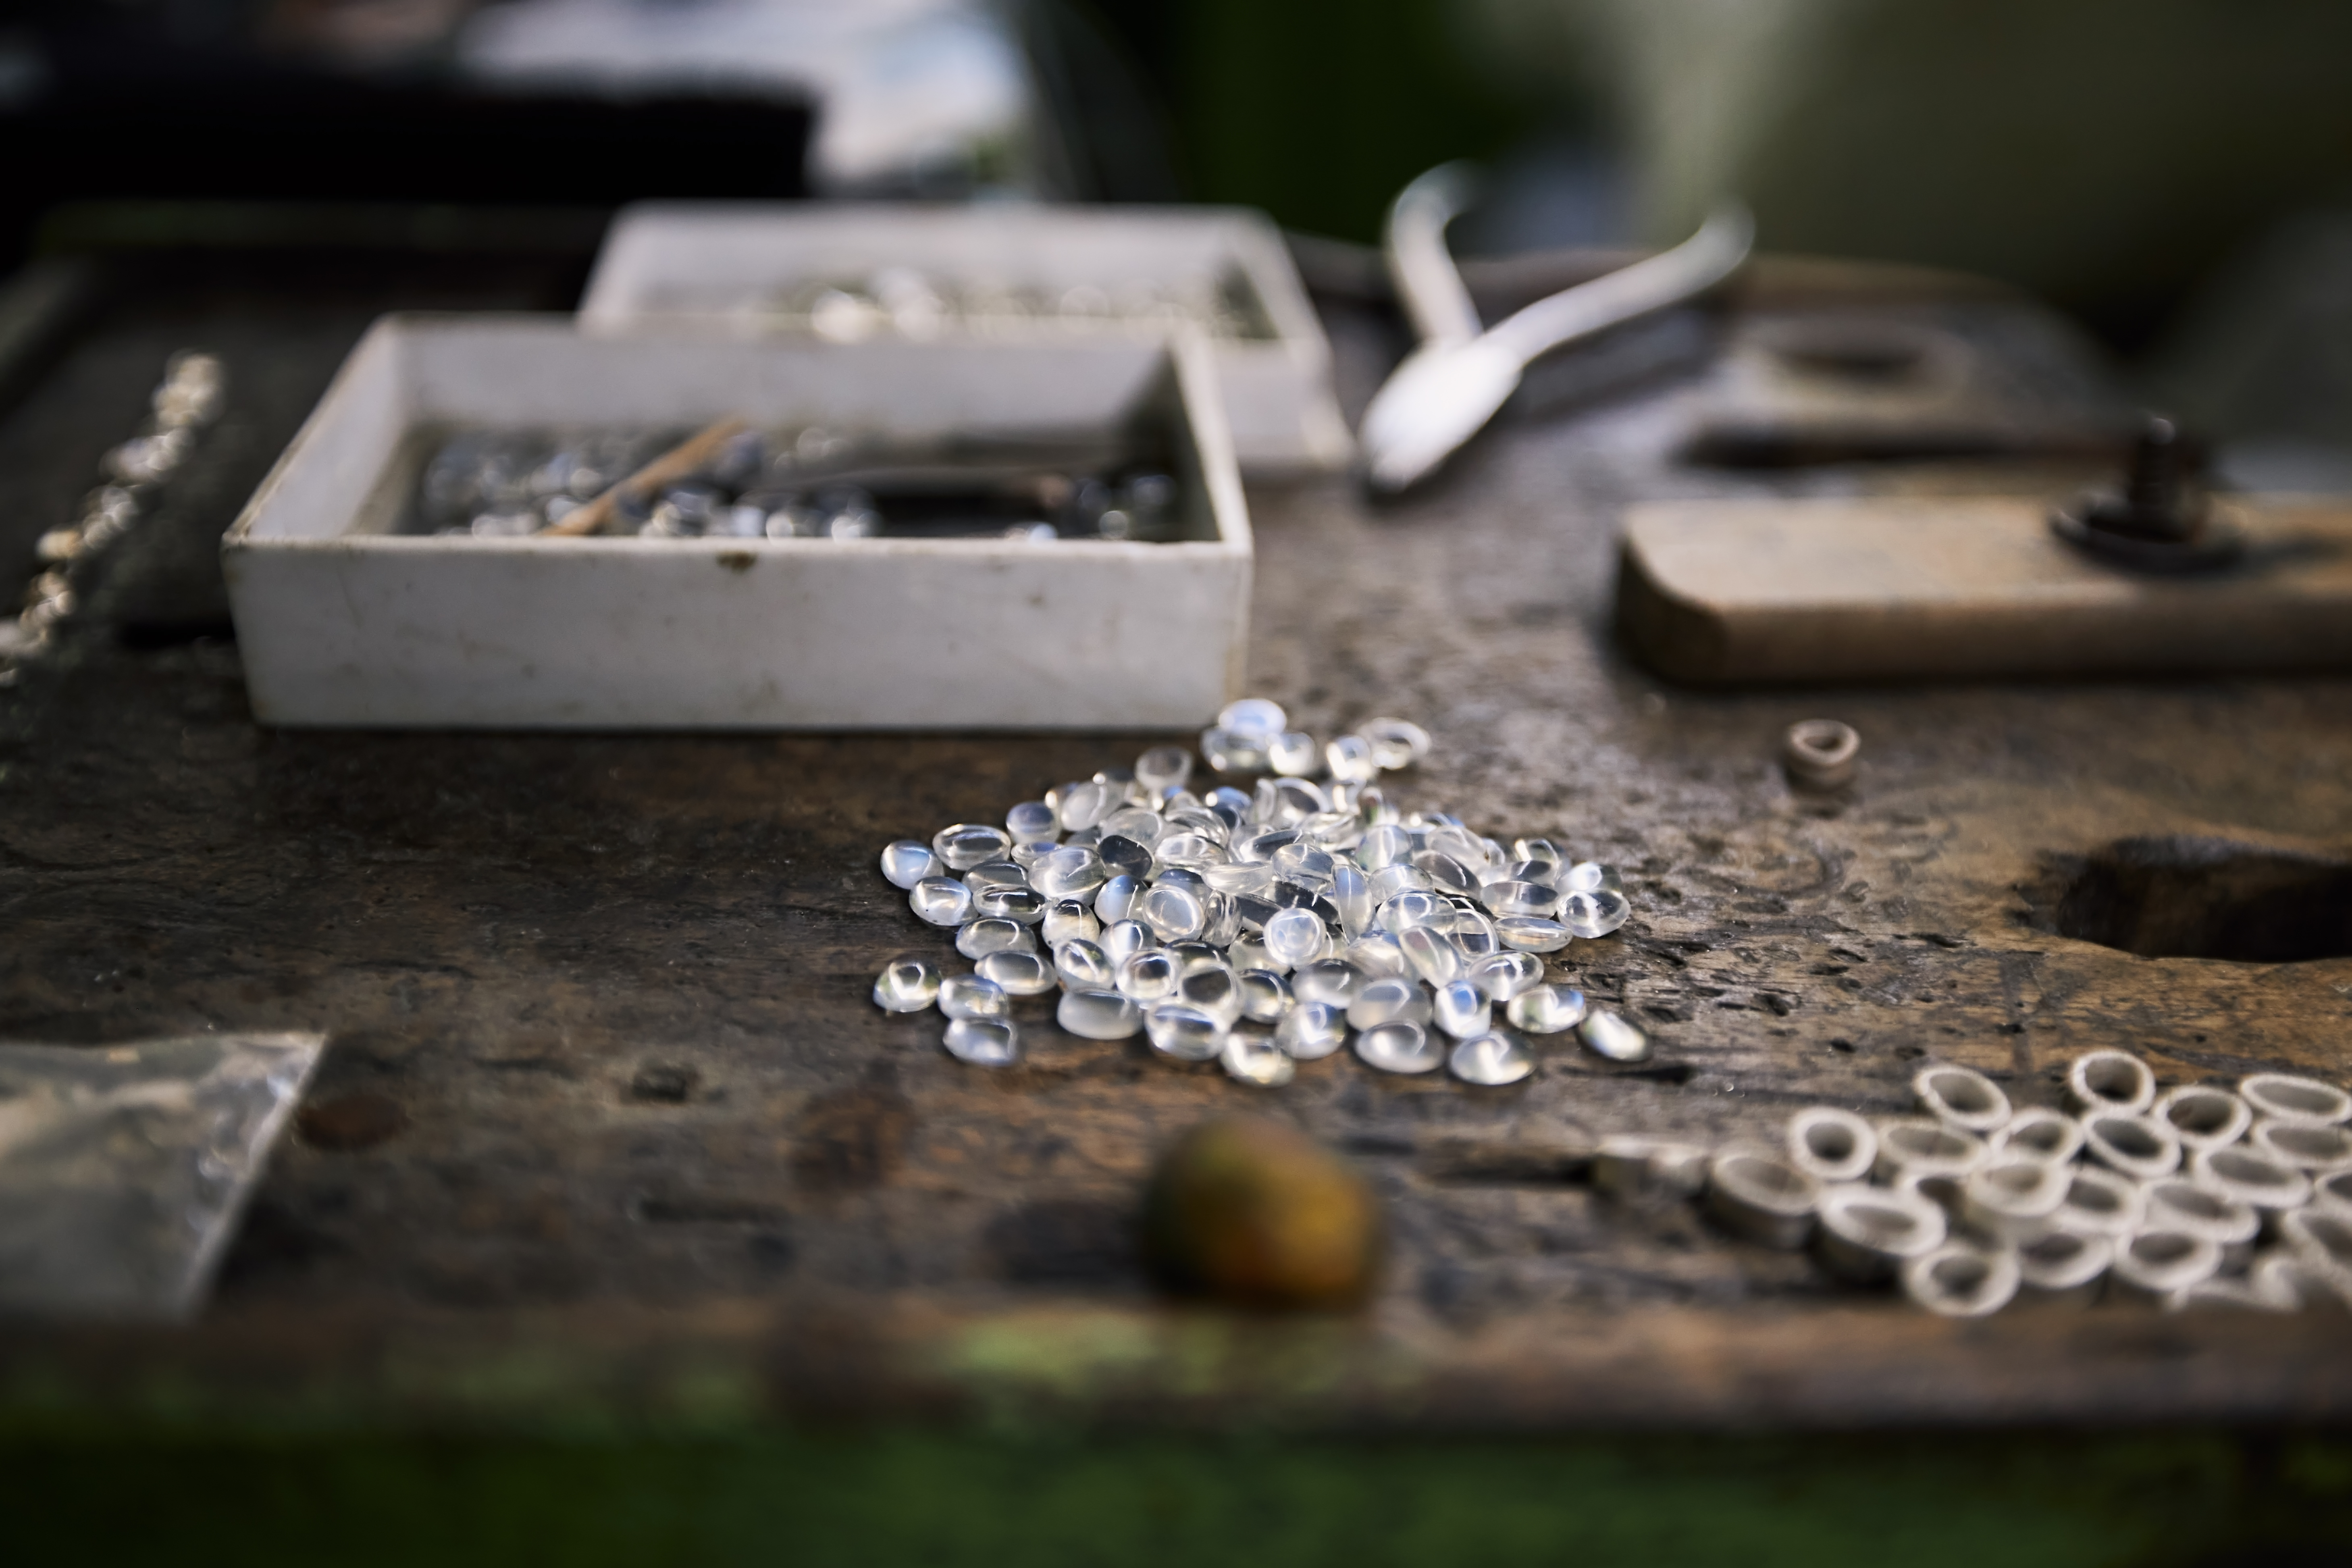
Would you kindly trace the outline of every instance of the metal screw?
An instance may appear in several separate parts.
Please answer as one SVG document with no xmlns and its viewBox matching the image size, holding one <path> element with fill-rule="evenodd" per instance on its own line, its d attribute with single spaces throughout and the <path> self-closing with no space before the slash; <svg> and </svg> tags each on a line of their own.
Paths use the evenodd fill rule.
<svg viewBox="0 0 2352 1568">
<path fill-rule="evenodd" d="M 2129 468 L 2121 489 L 2095 492 L 2053 512 L 2052 528 L 2071 544 L 2112 563 L 2147 571 L 2177 573 L 2210 570 L 2226 563 L 2237 554 L 2241 542 L 2236 529 L 2216 515 L 2205 494 L 2192 483 L 2194 466 L 2191 445 L 2172 420 L 2151 415 L 2136 437 Z"/>
</svg>

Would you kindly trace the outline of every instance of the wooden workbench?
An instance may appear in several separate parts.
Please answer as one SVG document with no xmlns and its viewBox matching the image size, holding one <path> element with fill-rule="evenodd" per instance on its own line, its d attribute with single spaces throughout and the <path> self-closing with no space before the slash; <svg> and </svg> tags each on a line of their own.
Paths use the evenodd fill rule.
<svg viewBox="0 0 2352 1568">
<path fill-rule="evenodd" d="M 2289 847 L 2352 844 L 2352 681 L 2325 679 L 1685 694 L 1628 665 L 1607 635 L 1614 516 L 1636 497 L 2071 484 L 2079 469 L 1703 471 L 1673 461 L 1691 387 L 1673 375 L 1506 425 L 1425 497 L 1372 510 L 1339 481 L 1252 492 L 1258 554 L 1250 684 L 1321 734 L 1382 712 L 1424 722 L 1436 747 L 1391 793 L 1500 835 L 1544 835 L 1623 868 L 1636 914 L 1617 937 L 1571 945 L 1555 969 L 1654 1033 L 1656 1058 L 1623 1068 L 1551 1042 L 1533 1079 L 1507 1091 L 1378 1076 L 1346 1055 L 1307 1066 L 1278 1094 L 1055 1030 L 1034 1003 L 1024 1066 L 990 1074 L 943 1055 L 936 1016 L 887 1016 L 866 996 L 874 973 L 902 949 L 952 957 L 874 868 L 882 843 L 1003 809 L 1168 737 L 413 735 L 266 732 L 248 719 L 211 546 L 370 314 L 420 292 L 400 276 L 292 300 L 225 274 L 100 310 L 0 425 L 0 544 L 12 561 L 71 510 L 102 449 L 129 433 L 168 352 L 196 343 L 227 359 L 232 414 L 159 516 L 127 542 L 58 658 L 0 694 L 0 1036 L 78 1043 L 210 1028 L 326 1030 L 333 1038 L 294 1136 L 277 1152 L 202 1321 L 184 1330 L 16 1324 L 0 1340 L 0 1429 L 40 1448 L 57 1430 L 763 1433 L 822 1420 L 1391 1435 L 2336 1425 L 2352 1418 L 2352 1321 L 2042 1309 L 1958 1324 L 1830 1284 L 1807 1259 L 1728 1240 L 1685 1205 L 1612 1203 L 1576 1179 L 1573 1153 L 1611 1131 L 1767 1140 L 1803 1103 L 1896 1113 L 1927 1058 L 1982 1068 L 2022 1101 L 2055 1103 L 2062 1063 L 2096 1045 L 2141 1050 L 2168 1082 L 2286 1066 L 2352 1079 L 2352 958 L 2290 963 L 2142 957 L 2055 934 L 2050 910 L 2074 861 L 2127 835 L 2202 834 Z M 1146 1290 L 1129 1238 L 1139 1184 L 1158 1148 L 1200 1117 L 1239 1110 L 1286 1117 L 1360 1163 L 1386 1202 L 1396 1246 L 1385 1289 L 1360 1320 L 1268 1322 L 1161 1306 Z M 1815 714 L 1851 721 L 1865 738 L 1858 787 L 1828 802 L 1791 795 L 1775 765 L 1780 729 Z M 1332 306 L 1344 398 L 1357 410 L 1402 342 L 1379 312 Z M 423 301 L 550 303 L 562 290 L 527 269 Z"/>
</svg>

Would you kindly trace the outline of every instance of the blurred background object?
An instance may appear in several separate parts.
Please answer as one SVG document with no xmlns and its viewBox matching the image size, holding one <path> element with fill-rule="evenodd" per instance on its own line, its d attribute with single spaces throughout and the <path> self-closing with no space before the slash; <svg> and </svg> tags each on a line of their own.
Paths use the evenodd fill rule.
<svg viewBox="0 0 2352 1568">
<path fill-rule="evenodd" d="M 1042 151 L 1022 47 L 1004 15 L 973 0 L 509 0 L 483 7 L 455 32 L 452 49 L 459 80 L 500 92 L 595 93 L 621 102 L 676 92 L 792 100 L 804 96 L 822 107 L 808 173 L 826 194 L 963 194 L 992 183 L 1034 189 Z"/>
<path fill-rule="evenodd" d="M 1259 1310 L 1344 1310 L 1360 1306 L 1376 1288 L 1387 1252 L 1386 1221 L 1380 1198 L 1360 1171 L 1313 1139 L 1287 1124 L 1255 1116 L 1223 1116 L 1202 1121 L 1184 1131 L 1157 1160 L 1144 1199 L 1141 1235 L 1153 1272 L 1170 1291 Z"/>
<path fill-rule="evenodd" d="M 1176 172 L 1192 199 L 1261 206 L 1287 227 L 1362 242 L 1375 241 L 1388 202 L 1415 174 L 1451 157 L 1492 160 L 1528 142 L 1533 163 L 1549 151 L 1554 121 L 1565 121 L 1565 139 L 1580 152 L 1589 127 L 1579 118 L 1582 89 L 1549 85 L 1538 98 L 1497 77 L 1484 59 L 1472 12 L 1430 0 L 1295 0 L 1276 6 L 1241 0 L 1093 0 L 1093 14 L 1166 108 Z"/>
<path fill-rule="evenodd" d="M 1727 195 L 1755 210 L 1760 250 L 1913 263 L 1985 276 L 2057 305 L 2126 356 L 2151 354 L 2189 408 L 2242 425 L 2244 397 L 2203 383 L 2258 374 L 2250 342 L 2214 347 L 2245 309 L 2199 292 L 2228 265 L 2242 300 L 2286 275 L 2261 237 L 2352 196 L 2352 99 L 2336 82 L 2352 52 L 2352 9 L 2317 0 L 2225 7 L 2202 0 L 1294 0 L 1279 6 L 1208 0 L 28 0 L 0 26 L 0 264 L 142 227 L 148 237 L 222 220 L 155 203 L 302 203 L 314 230 L 357 220 L 317 208 L 385 204 L 431 207 L 566 210 L 583 226 L 630 199 L 824 197 L 1213 203 L 1261 207 L 1293 235 L 1370 246 L 1388 201 L 1416 173 L 1453 158 L 1476 159 L 1487 173 L 1481 201 L 1450 232 L 1465 258 L 1667 243 Z M 1386 295 L 1370 252 L 1306 245 L 1308 280 L 1328 294 Z"/>
<path fill-rule="evenodd" d="M 199 1310 L 279 1131 L 294 1112 L 325 1044 L 317 1034 L 210 1034 L 127 1042 L 100 1051 L 74 1046 L 0 1045 L 0 1312 L 130 1320 L 183 1320 Z"/>
<path fill-rule="evenodd" d="M 17 76 L 35 84 L 0 105 L 0 163 L 12 173 L 0 196 L 0 258 L 32 248 L 43 214 L 68 204 L 263 203 L 604 207 L 642 194 L 802 195 L 812 106 L 801 89 L 730 93 L 648 77 L 643 94 L 625 101 L 593 83 L 544 84 L 529 94 L 482 89 L 449 66 L 440 46 L 394 52 L 392 30 L 365 34 L 374 53 L 352 54 L 351 30 L 296 25 L 373 7 L 308 6 L 283 11 L 190 0 L 180 5 L 49 5 L 16 40 Z M 430 8 L 445 25 L 462 8 L 446 5 Z"/>
<path fill-rule="evenodd" d="M 1469 250 L 1683 235 L 1727 195 L 1756 208 L 1768 247 L 1919 261 L 1983 272 L 2073 301 L 2168 300 L 2258 228 L 2344 184 L 2352 101 L 2336 85 L 2352 48 L 2352 11 L 2323 0 L 2221 7 L 2204 0 L 1369 0 L 1255 5 L 1234 0 L 34 0 L 0 36 L 0 114 L 110 90 L 118 113 L 179 84 L 280 88 L 289 77 L 606 102 L 800 103 L 817 111 L 808 182 L 824 194 L 1005 191 L 1074 199 L 1192 199 L 1259 205 L 1295 229 L 1370 241 L 1387 199 L 1417 172 L 1453 156 L 1499 163 L 1498 217 L 1459 237 Z"/>
<path fill-rule="evenodd" d="M 708 0 L 688 5 L 653 0 L 129 0 L 78 5 L 29 5 L 0 36 L 0 158 L 13 175 L 0 199 L 0 255 L 24 253 L 41 213 L 64 202 L 183 200 L 611 206 L 641 196 L 789 197 L 803 195 L 1121 195 L 1076 163 L 1089 154 L 1051 122 L 1038 81 L 1100 78 L 1105 67 L 1083 52 L 1092 35 L 1055 27 L 1045 7 L 994 7 L 971 0 Z M 1166 196 L 1169 183 L 1149 166 L 1115 182 Z"/>
<path fill-rule="evenodd" d="M 2320 0 L 2228 6 L 2200 0 L 1486 0 L 1463 7 L 1414 0 L 1247 5 L 1236 0 L 1097 0 L 1096 12 L 1167 105 L 1177 168 L 1193 198 L 1262 205 L 1287 226 L 1362 243 L 1375 238 L 1384 202 L 1418 172 L 1450 158 L 1478 158 L 1496 173 L 1485 203 L 1454 234 L 1463 254 L 1679 237 L 1727 195 L 1752 205 L 1763 248 L 1916 262 L 1981 273 L 2047 296 L 2127 347 L 2147 343 L 2203 278 L 2262 232 L 2302 208 L 2341 198 L 2352 178 L 2352 98 L 2339 85 L 2352 49 L 2352 9 Z"/>
<path fill-rule="evenodd" d="M 2352 179 L 2352 96 L 2341 85 L 2352 50 L 2352 10 L 2330 0 L 2270 0 L 2252 5 L 2166 0 L 1484 0 L 1476 8 L 1491 58 L 1515 63 L 1528 91 L 1598 96 L 1629 163 L 1639 233 L 1654 243 L 1685 231 L 1715 201 L 1737 193 L 1755 208 L 1767 248 L 1928 263 L 1983 273 L 2036 290 L 2126 340 L 2147 332 L 2192 284 L 2252 233 Z"/>
<path fill-rule="evenodd" d="M 2191 303 L 2177 328 L 2158 346 L 2149 367 L 2152 382 L 2216 442 L 2218 478 L 2239 488 L 2311 492 L 2352 492 L 2352 208 L 2299 214 L 2270 233 L 2231 263 Z"/>
</svg>

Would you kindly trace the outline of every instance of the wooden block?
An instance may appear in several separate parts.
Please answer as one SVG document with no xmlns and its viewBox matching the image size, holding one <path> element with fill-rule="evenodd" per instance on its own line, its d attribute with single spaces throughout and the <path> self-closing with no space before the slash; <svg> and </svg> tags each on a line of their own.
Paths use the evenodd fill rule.
<svg viewBox="0 0 2352 1568">
<path fill-rule="evenodd" d="M 2352 668 L 2352 504 L 2270 499 L 2230 501 L 2249 537 L 2246 556 L 2231 570 L 2204 578 L 2145 577 L 2094 561 L 2057 540 L 2047 528 L 2048 499 L 1967 497 L 1685 501 L 1639 506 L 1628 513 L 1621 545 L 1616 617 L 1621 634 L 1642 660 L 1670 679 L 1709 684 Z"/>
</svg>

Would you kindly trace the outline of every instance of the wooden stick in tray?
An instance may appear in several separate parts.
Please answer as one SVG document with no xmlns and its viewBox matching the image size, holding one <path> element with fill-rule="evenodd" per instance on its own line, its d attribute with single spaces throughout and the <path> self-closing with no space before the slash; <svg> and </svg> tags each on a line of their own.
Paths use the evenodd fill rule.
<svg viewBox="0 0 2352 1568">
<path fill-rule="evenodd" d="M 603 531 L 621 500 L 645 496 L 661 486 L 689 477 L 705 465 L 729 440 L 748 427 L 746 420 L 731 416 L 717 421 L 607 489 L 559 521 L 536 531 L 536 536 L 581 537 Z"/>
</svg>

